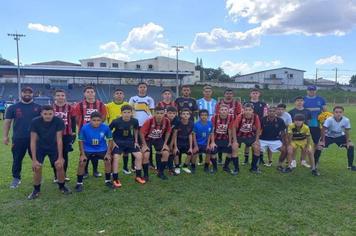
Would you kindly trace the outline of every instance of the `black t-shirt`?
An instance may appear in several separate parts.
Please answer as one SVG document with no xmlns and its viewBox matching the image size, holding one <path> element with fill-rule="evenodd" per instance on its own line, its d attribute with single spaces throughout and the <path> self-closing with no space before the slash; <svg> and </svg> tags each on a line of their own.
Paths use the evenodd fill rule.
<svg viewBox="0 0 356 236">
<path fill-rule="evenodd" d="M 136 118 L 132 118 L 128 121 L 124 121 L 122 117 L 120 117 L 116 119 L 112 121 L 112 122 L 109 126 L 111 130 L 114 130 L 113 134 L 113 138 L 115 142 L 115 143 L 119 144 L 120 143 L 133 143 L 134 141 L 134 131 L 135 129 L 139 129 L 139 123 L 137 119 Z"/>
<path fill-rule="evenodd" d="M 310 110 L 304 108 L 301 110 L 297 110 L 299 109 L 295 108 L 291 110 L 290 109 L 289 114 L 290 114 L 293 121 L 294 121 L 294 117 L 298 114 L 300 114 L 304 115 L 305 121 L 306 124 L 308 125 L 312 117 L 311 114 Z"/>
<path fill-rule="evenodd" d="M 179 120 L 178 116 L 175 116 L 171 122 L 171 129 L 174 130 L 174 129 L 180 121 Z M 172 140 L 173 133 L 172 131 L 169 135 L 169 137 L 167 143 L 170 144 L 171 144 Z"/>
<path fill-rule="evenodd" d="M 178 112 L 180 113 L 184 108 L 188 108 L 192 113 L 194 116 L 194 111 L 195 113 L 198 109 L 198 107 L 195 99 L 193 98 L 178 97 L 175 102 L 177 106 Z"/>
<path fill-rule="evenodd" d="M 282 118 L 276 117 L 275 119 L 269 120 L 268 117 L 263 117 L 261 122 L 261 126 L 262 132 L 260 138 L 262 140 L 266 140 L 270 141 L 279 140 L 281 139 L 281 132 L 285 131 L 286 130 L 286 126 Z"/>
<path fill-rule="evenodd" d="M 188 124 L 183 124 L 180 120 L 174 127 L 173 129 L 177 130 L 177 143 L 188 143 L 189 145 L 189 136 L 193 131 L 194 126 L 194 122 L 190 121 L 189 120 Z"/>
<path fill-rule="evenodd" d="M 30 138 L 30 127 L 32 119 L 36 117 L 40 116 L 41 109 L 40 105 L 34 103 L 34 102 L 27 104 L 20 102 L 17 103 L 7 108 L 5 116 L 5 119 L 12 119 L 13 121 L 13 139 Z"/>
<path fill-rule="evenodd" d="M 37 148 L 44 150 L 51 151 L 57 151 L 57 142 L 56 135 L 58 131 L 63 131 L 65 127 L 63 120 L 57 117 L 54 117 L 51 122 L 45 122 L 42 117 L 37 117 L 32 120 L 31 124 L 30 129 L 31 132 L 35 132 L 38 136 L 37 144 Z"/>
<path fill-rule="evenodd" d="M 254 113 L 258 115 L 261 121 L 264 116 L 264 110 L 267 106 L 267 104 L 263 102 L 259 101 L 258 102 L 254 102 L 250 101 L 251 102 L 248 102 L 253 104 L 254 112 Z"/>
</svg>

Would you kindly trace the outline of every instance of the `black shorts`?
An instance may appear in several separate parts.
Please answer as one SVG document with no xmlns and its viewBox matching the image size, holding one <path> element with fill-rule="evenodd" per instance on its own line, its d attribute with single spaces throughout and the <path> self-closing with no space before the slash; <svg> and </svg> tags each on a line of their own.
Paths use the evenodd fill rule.
<svg viewBox="0 0 356 236">
<path fill-rule="evenodd" d="M 256 141 L 256 137 L 255 136 L 251 137 L 237 137 L 237 142 L 239 145 L 240 148 L 241 144 L 245 144 L 248 147 L 252 146 L 255 141 Z"/>
<path fill-rule="evenodd" d="M 312 139 L 314 144 L 318 144 L 319 141 L 321 136 L 321 129 L 318 127 L 309 127 Z"/>
<path fill-rule="evenodd" d="M 347 141 L 347 139 L 345 135 L 338 137 L 335 138 L 326 136 L 325 139 L 325 148 L 326 148 L 332 144 L 335 144 L 340 147 L 346 147 Z"/>
<path fill-rule="evenodd" d="M 63 145 L 63 152 L 72 152 L 73 150 L 72 145 L 74 137 L 71 135 L 63 135 L 62 139 Z"/>
<path fill-rule="evenodd" d="M 136 147 L 135 146 L 134 142 L 117 142 L 118 147 L 116 147 L 114 148 L 112 153 L 120 155 L 124 153 L 133 153 L 141 151 Z"/>
<path fill-rule="evenodd" d="M 162 139 L 153 139 L 155 140 L 151 140 L 147 142 L 148 147 L 152 150 L 153 146 L 156 152 L 161 152 L 163 148 L 164 142 L 164 140 Z"/>
<path fill-rule="evenodd" d="M 189 149 L 190 149 L 189 145 L 189 141 L 185 142 L 177 142 L 177 147 L 179 151 L 180 154 L 186 154 L 190 155 L 193 153 L 188 153 Z"/>
<path fill-rule="evenodd" d="M 46 156 L 48 156 L 51 164 L 53 167 L 58 158 L 58 154 L 57 150 L 46 150 L 39 148 L 37 148 L 36 153 L 36 158 L 39 163 L 43 164 L 44 161 Z"/>
<path fill-rule="evenodd" d="M 207 153 L 208 149 L 207 151 L 207 145 L 198 145 L 199 150 L 198 151 L 199 154 L 203 154 Z"/>
<path fill-rule="evenodd" d="M 106 155 L 106 152 L 95 152 L 97 153 L 88 152 L 88 153 L 86 152 L 85 154 L 88 160 L 103 160 Z"/>
<path fill-rule="evenodd" d="M 216 140 L 215 142 L 217 146 L 217 148 L 214 148 L 216 149 L 210 151 L 211 154 L 223 153 L 230 154 L 232 153 L 232 148 L 233 147 L 229 146 L 229 141 L 227 140 Z"/>
</svg>

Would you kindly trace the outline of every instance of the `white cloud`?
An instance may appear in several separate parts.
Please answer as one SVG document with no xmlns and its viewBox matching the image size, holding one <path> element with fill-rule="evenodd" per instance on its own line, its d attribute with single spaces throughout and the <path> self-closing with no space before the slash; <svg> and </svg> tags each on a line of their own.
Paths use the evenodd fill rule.
<svg viewBox="0 0 356 236">
<path fill-rule="evenodd" d="M 321 58 L 316 61 L 315 64 L 318 65 L 330 65 L 343 64 L 344 62 L 343 58 L 341 56 L 333 55 L 333 56 Z"/>
<path fill-rule="evenodd" d="M 60 29 L 56 26 L 49 25 L 45 25 L 38 23 L 29 23 L 28 25 L 28 29 L 33 30 L 49 33 L 59 33 L 60 31 Z"/>
<path fill-rule="evenodd" d="M 106 51 L 119 51 L 119 46 L 117 42 L 111 41 L 106 43 L 105 43 L 99 46 L 100 49 Z"/>
<path fill-rule="evenodd" d="M 244 62 L 234 62 L 227 60 L 228 61 L 223 61 L 220 67 L 224 69 L 224 70 L 227 74 L 234 75 L 238 73 L 241 74 L 245 74 L 257 71 L 258 70 L 264 70 L 274 68 L 281 65 L 281 63 L 279 60 L 265 61 L 256 61 L 251 64 Z"/>
</svg>

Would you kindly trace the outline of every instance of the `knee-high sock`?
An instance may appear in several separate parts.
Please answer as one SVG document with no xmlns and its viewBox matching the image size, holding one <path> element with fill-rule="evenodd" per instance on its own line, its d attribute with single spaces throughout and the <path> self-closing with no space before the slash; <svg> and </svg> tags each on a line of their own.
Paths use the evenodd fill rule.
<svg viewBox="0 0 356 236">
<path fill-rule="evenodd" d="M 352 167 L 353 166 L 354 156 L 354 147 L 352 146 L 348 148 L 347 151 L 348 163 L 348 167 Z"/>
</svg>

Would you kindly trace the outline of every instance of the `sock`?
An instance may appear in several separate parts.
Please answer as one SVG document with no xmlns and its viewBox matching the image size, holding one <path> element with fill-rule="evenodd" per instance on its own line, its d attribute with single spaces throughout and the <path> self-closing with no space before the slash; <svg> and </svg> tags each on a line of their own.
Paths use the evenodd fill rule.
<svg viewBox="0 0 356 236">
<path fill-rule="evenodd" d="M 218 158 L 219 162 L 222 162 L 223 154 L 222 153 L 218 153 Z"/>
<path fill-rule="evenodd" d="M 97 159 L 93 159 L 91 160 L 93 168 L 93 172 L 96 173 L 98 172 L 98 160 Z"/>
<path fill-rule="evenodd" d="M 246 162 L 248 162 L 249 157 L 249 153 L 244 152 L 246 153 L 244 153 L 245 161 Z"/>
<path fill-rule="evenodd" d="M 115 181 L 119 179 L 118 177 L 118 173 L 113 173 L 113 180 Z"/>
<path fill-rule="evenodd" d="M 213 169 L 216 170 L 217 170 L 217 162 L 215 158 L 211 158 L 211 162 L 213 166 Z"/>
<path fill-rule="evenodd" d="M 156 166 L 159 171 L 160 169 L 162 155 L 157 153 L 156 154 L 155 158 L 156 156 Z"/>
<path fill-rule="evenodd" d="M 65 185 L 64 181 L 63 183 L 60 183 L 58 182 L 59 189 L 63 189 Z"/>
<path fill-rule="evenodd" d="M 352 167 L 353 166 L 354 156 L 354 147 L 352 146 L 348 148 L 347 151 L 348 163 L 348 167 Z"/>
<path fill-rule="evenodd" d="M 150 152 L 149 159 L 149 164 L 150 166 L 154 166 L 153 161 L 153 154 L 154 153 Z M 152 150 L 152 146 L 150 149 Z"/>
<path fill-rule="evenodd" d="M 77 183 L 83 183 L 83 175 L 77 175 Z"/>
<path fill-rule="evenodd" d="M 131 155 L 131 169 L 134 170 L 135 168 L 135 156 L 133 155 Z"/>
<path fill-rule="evenodd" d="M 148 177 L 149 175 L 149 164 L 147 163 L 145 164 L 143 164 L 144 177 Z"/>
<path fill-rule="evenodd" d="M 183 168 L 188 168 L 187 164 L 184 163 L 183 166 Z"/>
<path fill-rule="evenodd" d="M 321 150 L 316 150 L 314 154 L 315 167 L 316 166 L 318 165 L 321 154 Z"/>
<path fill-rule="evenodd" d="M 193 170 L 195 170 L 196 166 L 196 164 L 191 164 L 192 171 Z"/>
<path fill-rule="evenodd" d="M 183 154 L 179 153 L 179 165 L 181 165 L 182 161 L 182 155 Z"/>
<path fill-rule="evenodd" d="M 262 152 L 259 157 L 259 164 L 264 164 L 264 159 L 263 161 L 264 156 Z"/>
<path fill-rule="evenodd" d="M 165 166 L 166 168 L 167 162 L 165 161 L 163 162 L 161 162 L 160 165 L 160 173 L 163 174 L 164 174 Z"/>
<path fill-rule="evenodd" d="M 234 167 L 235 171 L 238 171 L 239 169 L 239 159 L 237 156 L 236 158 L 232 158 L 232 160 Z"/>
<path fill-rule="evenodd" d="M 57 175 L 55 167 L 53 167 L 54 177 L 56 179 L 57 179 Z"/>
<path fill-rule="evenodd" d="M 85 164 L 85 169 L 84 173 L 86 174 L 90 173 L 88 171 L 89 166 L 88 168 L 89 164 L 89 160 L 87 160 Z"/>
<path fill-rule="evenodd" d="M 199 163 L 202 163 L 203 161 L 203 155 L 201 154 L 199 154 Z"/>
<path fill-rule="evenodd" d="M 136 177 L 141 177 L 142 175 L 142 170 L 136 170 Z"/>
<path fill-rule="evenodd" d="M 107 182 L 111 180 L 111 173 L 105 173 L 105 182 Z"/>
<path fill-rule="evenodd" d="M 253 155 L 253 158 L 251 164 L 251 169 L 253 170 L 257 170 L 258 169 L 257 165 L 259 161 L 259 156 L 257 155 Z"/>
<path fill-rule="evenodd" d="M 129 158 L 127 154 L 126 153 L 123 157 L 123 168 L 124 170 L 128 170 L 128 158 Z"/>
<path fill-rule="evenodd" d="M 64 164 L 64 171 L 66 174 L 68 167 L 68 152 L 63 152 Z"/>
<path fill-rule="evenodd" d="M 168 162 L 167 161 L 167 166 L 169 170 L 172 170 L 174 165 L 173 163 L 174 157 L 173 155 L 169 155 Z"/>
<path fill-rule="evenodd" d="M 209 163 L 204 163 L 204 169 L 208 169 L 209 167 Z"/>
<path fill-rule="evenodd" d="M 224 165 L 224 168 L 228 168 L 230 163 L 231 159 L 230 157 L 226 157 Z"/>
<path fill-rule="evenodd" d="M 34 190 L 38 192 L 40 192 L 41 186 L 41 184 L 37 185 L 34 185 Z"/>
</svg>

